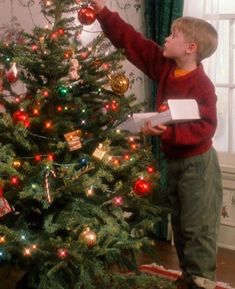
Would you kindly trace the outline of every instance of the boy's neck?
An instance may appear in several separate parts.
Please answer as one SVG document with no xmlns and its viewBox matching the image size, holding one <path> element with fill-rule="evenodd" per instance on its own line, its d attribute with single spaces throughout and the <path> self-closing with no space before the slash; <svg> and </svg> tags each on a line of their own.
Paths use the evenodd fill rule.
<svg viewBox="0 0 235 289">
<path fill-rule="evenodd" d="M 187 62 L 176 60 L 176 68 L 181 70 L 190 71 L 191 71 L 197 68 L 197 63 L 194 61 Z"/>
</svg>

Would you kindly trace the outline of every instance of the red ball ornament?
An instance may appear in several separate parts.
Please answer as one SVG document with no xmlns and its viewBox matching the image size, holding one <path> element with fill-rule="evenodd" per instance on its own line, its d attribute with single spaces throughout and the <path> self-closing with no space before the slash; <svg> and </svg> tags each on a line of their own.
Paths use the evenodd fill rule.
<svg viewBox="0 0 235 289">
<path fill-rule="evenodd" d="M 135 194 L 141 196 L 141 197 L 148 196 L 151 192 L 151 188 L 150 183 L 145 180 L 141 178 L 139 178 L 139 179 L 135 181 L 133 188 Z"/>
<path fill-rule="evenodd" d="M 96 19 L 96 11 L 91 7 L 85 7 L 81 8 L 78 12 L 78 18 L 79 22 L 83 25 L 91 25 Z"/>
<path fill-rule="evenodd" d="M 11 175 L 10 180 L 11 185 L 15 186 L 19 186 L 20 182 L 20 178 L 17 176 L 12 176 Z"/>
<path fill-rule="evenodd" d="M 12 116 L 13 121 L 15 124 L 20 123 L 22 123 L 26 128 L 29 127 L 30 123 L 29 119 L 29 115 L 25 112 L 21 110 L 17 110 L 19 111 L 15 111 Z"/>
<path fill-rule="evenodd" d="M 163 103 L 163 105 L 162 103 L 158 110 L 159 113 L 169 110 L 169 107 L 167 103 Z"/>
</svg>

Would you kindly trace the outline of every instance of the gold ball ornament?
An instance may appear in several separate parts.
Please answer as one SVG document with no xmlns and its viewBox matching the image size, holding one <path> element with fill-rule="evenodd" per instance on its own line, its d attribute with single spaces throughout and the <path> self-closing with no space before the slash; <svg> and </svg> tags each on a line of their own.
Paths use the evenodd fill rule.
<svg viewBox="0 0 235 289">
<path fill-rule="evenodd" d="M 111 76 L 110 77 L 111 87 L 114 92 L 121 94 L 123 94 L 128 90 L 129 86 L 129 80 L 125 75 L 124 73 L 117 73 L 119 74 L 115 74 Z"/>
<path fill-rule="evenodd" d="M 16 170 L 17 169 L 21 168 L 22 164 L 21 161 L 17 160 L 14 160 L 12 163 L 12 168 L 13 166 Z"/>
<path fill-rule="evenodd" d="M 97 239 L 97 237 L 96 233 L 92 231 L 88 228 L 85 229 L 85 230 L 80 233 L 79 237 L 79 241 L 86 244 L 89 248 L 93 247 L 96 243 Z"/>
</svg>

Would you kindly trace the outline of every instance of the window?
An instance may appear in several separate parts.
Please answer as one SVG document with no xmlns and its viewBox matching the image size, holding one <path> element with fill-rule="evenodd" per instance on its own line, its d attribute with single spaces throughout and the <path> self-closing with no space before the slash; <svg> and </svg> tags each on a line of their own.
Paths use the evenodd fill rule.
<svg viewBox="0 0 235 289">
<path fill-rule="evenodd" d="M 219 45 L 215 54 L 203 63 L 206 71 L 214 83 L 216 88 L 216 92 L 218 97 L 218 126 L 214 140 L 214 144 L 220 155 L 220 159 L 230 165 L 235 165 L 235 9 L 234 0 L 200 0 L 196 1 L 190 0 L 185 0 L 184 9 L 184 15 L 199 17 L 211 22 L 213 26 L 217 29 L 219 36 Z"/>
</svg>

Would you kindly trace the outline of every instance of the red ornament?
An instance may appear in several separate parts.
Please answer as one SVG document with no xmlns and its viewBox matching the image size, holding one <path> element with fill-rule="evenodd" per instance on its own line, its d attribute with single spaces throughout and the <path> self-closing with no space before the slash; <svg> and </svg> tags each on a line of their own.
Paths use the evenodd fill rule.
<svg viewBox="0 0 235 289">
<path fill-rule="evenodd" d="M 79 22 L 83 25 L 91 25 L 96 19 L 96 11 L 91 7 L 85 7 L 81 8 L 78 12 L 78 18 Z"/>
<path fill-rule="evenodd" d="M 57 35 L 63 36 L 65 34 L 65 30 L 63 28 L 59 28 L 61 29 L 58 29 L 57 33 L 59 34 Z"/>
<path fill-rule="evenodd" d="M 43 89 L 42 94 L 44 97 L 48 97 L 49 95 L 49 91 L 48 90 L 44 90 Z"/>
<path fill-rule="evenodd" d="M 36 44 L 32 44 L 34 45 L 31 45 L 31 50 L 35 52 L 38 50 L 38 46 Z"/>
<path fill-rule="evenodd" d="M 141 178 L 140 178 L 136 180 L 134 184 L 133 189 L 135 194 L 143 197 L 144 196 L 148 196 L 151 192 L 151 190 L 150 183 L 145 180 Z"/>
<path fill-rule="evenodd" d="M 63 110 L 63 106 L 59 105 L 58 105 L 56 109 L 57 109 L 57 112 L 62 112 Z"/>
<path fill-rule="evenodd" d="M 19 111 L 15 111 L 12 116 L 13 121 L 15 124 L 20 123 L 22 123 L 26 128 L 29 127 L 30 124 L 29 119 L 29 115 L 25 112 L 21 110 L 17 110 Z"/>
<path fill-rule="evenodd" d="M 51 32 L 50 38 L 53 40 L 57 39 L 58 34 L 56 33 L 58 32 L 53 32 L 52 34 Z"/>
<path fill-rule="evenodd" d="M 17 176 L 11 176 L 10 179 L 10 183 L 14 186 L 18 186 L 20 183 L 20 178 Z"/>
<path fill-rule="evenodd" d="M 116 206 L 122 206 L 123 204 L 123 200 L 122 196 L 115 196 L 112 200 L 113 205 Z"/>
<path fill-rule="evenodd" d="M 158 110 L 159 113 L 169 110 L 169 107 L 167 103 L 163 103 L 163 105 L 162 103 Z"/>
<path fill-rule="evenodd" d="M 34 156 L 34 160 L 37 162 L 40 162 L 42 159 L 42 155 L 38 154 Z"/>
<path fill-rule="evenodd" d="M 68 257 L 68 250 L 63 248 L 57 250 L 57 255 L 60 259 L 64 259 Z"/>
<path fill-rule="evenodd" d="M 155 168 L 151 166 L 149 166 L 147 167 L 147 171 L 150 175 L 151 174 L 155 172 Z"/>
<path fill-rule="evenodd" d="M 12 72 L 8 72 L 7 75 L 7 79 L 9 83 L 15 83 L 18 79 L 17 75 L 16 75 Z"/>
<path fill-rule="evenodd" d="M 47 155 L 47 160 L 50 161 L 54 161 L 55 157 L 54 154 L 51 153 Z"/>
<path fill-rule="evenodd" d="M 0 217 L 2 217 L 7 214 L 13 211 L 13 210 L 6 199 L 3 196 L 3 189 L 0 185 Z"/>
</svg>

